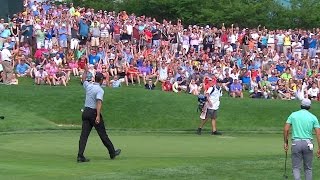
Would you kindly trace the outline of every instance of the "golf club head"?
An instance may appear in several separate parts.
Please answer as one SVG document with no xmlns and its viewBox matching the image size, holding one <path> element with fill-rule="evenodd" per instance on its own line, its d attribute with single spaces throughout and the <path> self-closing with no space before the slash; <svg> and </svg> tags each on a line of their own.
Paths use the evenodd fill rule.
<svg viewBox="0 0 320 180">
<path fill-rule="evenodd" d="M 288 179 L 288 176 L 287 175 L 283 175 L 284 179 Z"/>
</svg>

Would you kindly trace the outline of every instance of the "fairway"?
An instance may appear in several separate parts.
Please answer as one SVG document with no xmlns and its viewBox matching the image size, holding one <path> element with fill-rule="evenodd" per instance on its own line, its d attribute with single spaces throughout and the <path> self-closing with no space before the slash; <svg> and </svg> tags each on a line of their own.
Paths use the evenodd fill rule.
<svg viewBox="0 0 320 180">
<path fill-rule="evenodd" d="M 210 123 L 207 123 L 202 136 L 195 135 L 195 131 L 199 123 L 199 115 L 196 111 L 197 105 L 196 97 L 186 94 L 180 94 L 166 93 L 158 90 L 148 91 L 140 87 L 123 87 L 119 89 L 105 88 L 106 96 L 104 103 L 103 113 L 110 137 L 116 148 L 122 148 L 122 154 L 115 160 L 110 160 L 107 153 L 95 131 L 92 131 L 85 154 L 92 162 L 81 164 L 76 163 L 76 158 L 81 124 L 81 114 L 80 110 L 83 106 L 84 93 L 77 79 L 73 79 L 69 87 L 33 86 L 29 79 L 21 79 L 21 86 L 1 86 L 0 91 L 3 95 L 0 102 L 1 110 L 0 115 L 4 115 L 5 119 L 0 121 L 0 180 L 40 180 L 55 179 L 60 180 L 129 179 L 164 180 L 187 179 L 204 180 L 202 179 L 232 180 L 283 179 L 285 155 L 283 149 L 282 129 L 285 120 L 291 112 L 299 109 L 299 101 L 239 99 L 234 99 L 224 96 L 221 101 L 221 109 L 219 110 L 218 127 L 224 134 L 220 137 L 209 135 Z M 314 159 L 314 177 L 319 177 L 320 160 Z M 314 103 L 311 111 L 319 116 L 320 103 Z M 290 158 L 288 160 L 288 176 L 292 179 Z"/>
<path fill-rule="evenodd" d="M 93 131 L 89 139 L 86 154 L 92 162 L 79 164 L 75 162 L 77 150 L 79 131 L 49 131 L 15 134 L 2 134 L 0 137 L 0 179 L 64 179 L 68 180 L 73 179 L 280 179 L 283 173 L 284 157 L 282 149 L 281 134 L 240 135 L 232 134 L 219 137 L 215 137 L 205 134 L 201 136 L 177 134 L 159 134 L 124 132 L 111 132 L 110 137 L 114 142 L 115 146 L 123 150 L 122 154 L 115 160 L 110 160 L 97 134 Z M 314 169 L 319 168 L 319 163 L 316 161 Z M 315 171 L 315 177 L 320 176 L 319 171 Z"/>
</svg>

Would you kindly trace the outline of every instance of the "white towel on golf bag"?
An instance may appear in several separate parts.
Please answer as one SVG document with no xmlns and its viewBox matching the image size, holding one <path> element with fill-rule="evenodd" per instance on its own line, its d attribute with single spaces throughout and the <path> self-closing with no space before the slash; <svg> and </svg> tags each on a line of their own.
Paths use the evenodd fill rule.
<svg viewBox="0 0 320 180">
<path fill-rule="evenodd" d="M 200 119 L 204 120 L 205 118 L 206 120 L 206 115 L 208 107 L 208 103 L 206 102 L 204 106 L 200 115 Z"/>
</svg>

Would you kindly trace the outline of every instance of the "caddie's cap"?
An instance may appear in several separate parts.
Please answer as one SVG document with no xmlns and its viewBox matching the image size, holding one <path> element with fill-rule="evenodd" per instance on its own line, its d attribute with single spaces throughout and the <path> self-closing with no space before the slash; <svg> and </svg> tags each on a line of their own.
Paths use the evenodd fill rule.
<svg viewBox="0 0 320 180">
<path fill-rule="evenodd" d="M 301 102 L 301 106 L 308 107 L 312 106 L 311 105 L 311 100 L 306 98 L 304 98 Z"/>
</svg>

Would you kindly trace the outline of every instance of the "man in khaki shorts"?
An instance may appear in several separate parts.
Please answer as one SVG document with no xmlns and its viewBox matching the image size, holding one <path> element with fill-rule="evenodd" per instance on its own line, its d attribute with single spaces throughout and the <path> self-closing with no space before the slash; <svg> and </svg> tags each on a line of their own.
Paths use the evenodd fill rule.
<svg viewBox="0 0 320 180">
<path fill-rule="evenodd" d="M 13 76 L 13 72 L 12 57 L 14 54 L 15 53 L 11 54 L 10 50 L 8 48 L 10 47 L 9 43 L 4 43 L 4 47 L 2 51 L 1 52 L 1 62 L 3 69 L 3 82 L 6 84 L 10 84 Z"/>
<path fill-rule="evenodd" d="M 96 47 L 100 46 L 100 37 L 101 33 L 100 28 L 98 25 L 98 23 L 99 22 L 95 21 L 93 27 L 91 29 L 91 45 L 92 47 Z"/>
</svg>

